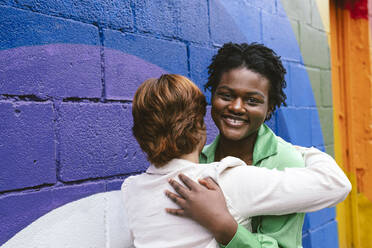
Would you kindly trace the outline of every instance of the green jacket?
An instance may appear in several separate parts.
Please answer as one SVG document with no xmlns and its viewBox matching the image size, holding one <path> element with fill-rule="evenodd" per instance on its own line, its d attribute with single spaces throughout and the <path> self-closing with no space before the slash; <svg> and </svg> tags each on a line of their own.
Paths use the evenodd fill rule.
<svg viewBox="0 0 372 248">
<path fill-rule="evenodd" d="M 302 248 L 302 229 L 304 218 L 304 213 L 296 213 L 292 214 L 279 216 L 258 216 L 252 218 L 252 226 L 255 233 L 251 233 L 240 225 L 234 237 L 226 247 L 227 248 L 241 248 L 245 247 L 258 248 L 273 248 L 277 247 L 292 248 Z M 274 134 L 270 128 L 264 124 L 259 128 L 257 139 L 254 147 L 253 158 L 253 166 L 264 167 L 271 169 L 275 168 L 279 170 L 292 167 L 305 167 L 304 161 L 300 153 L 297 152 L 293 146 Z M 215 153 L 219 140 L 220 136 L 217 136 L 213 142 L 209 145 L 205 146 L 200 156 L 200 163 L 209 163 L 214 162 Z"/>
</svg>

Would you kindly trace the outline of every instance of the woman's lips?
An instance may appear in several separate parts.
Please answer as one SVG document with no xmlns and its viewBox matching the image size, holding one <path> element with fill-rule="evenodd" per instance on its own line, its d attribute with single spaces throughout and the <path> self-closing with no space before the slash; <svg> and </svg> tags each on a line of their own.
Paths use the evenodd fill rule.
<svg viewBox="0 0 372 248">
<path fill-rule="evenodd" d="M 246 120 L 238 117 L 230 116 L 222 116 L 222 118 L 227 125 L 233 127 L 240 127 L 247 124 L 249 122 Z"/>
</svg>

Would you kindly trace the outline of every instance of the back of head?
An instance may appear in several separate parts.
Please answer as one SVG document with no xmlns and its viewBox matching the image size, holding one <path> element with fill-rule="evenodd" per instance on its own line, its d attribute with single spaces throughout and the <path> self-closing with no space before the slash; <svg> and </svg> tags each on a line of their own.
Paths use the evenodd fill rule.
<svg viewBox="0 0 372 248">
<path fill-rule="evenodd" d="M 136 92 L 133 101 L 132 113 L 133 117 L 133 133 L 142 150 L 146 153 L 149 161 L 156 166 L 160 167 L 174 158 L 178 158 L 182 155 L 191 153 L 196 149 L 200 139 L 201 131 L 205 129 L 204 118 L 206 111 L 206 102 L 205 97 L 198 87 L 188 79 L 180 75 L 172 74 L 165 74 L 157 79 L 149 79 L 142 83 Z"/>
<path fill-rule="evenodd" d="M 269 93 L 269 106 L 273 113 L 278 106 L 278 108 L 283 104 L 285 105 L 286 96 L 283 89 L 286 87 L 285 76 L 286 71 L 280 59 L 273 50 L 261 44 L 255 43 L 248 44 L 246 43 L 239 44 L 235 43 L 226 43 L 219 49 L 217 54 L 212 58 L 212 62 L 208 68 L 209 77 L 205 88 L 210 90 L 213 94 L 221 79 L 222 74 L 236 68 L 242 67 L 257 73 L 266 78 L 267 78 L 270 84 Z M 270 114 L 267 119 L 271 118 Z"/>
</svg>

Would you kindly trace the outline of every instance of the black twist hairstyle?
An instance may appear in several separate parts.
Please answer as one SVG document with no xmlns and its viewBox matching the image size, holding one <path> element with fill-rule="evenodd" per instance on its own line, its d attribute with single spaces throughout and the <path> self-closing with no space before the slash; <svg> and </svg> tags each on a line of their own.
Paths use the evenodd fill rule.
<svg viewBox="0 0 372 248">
<path fill-rule="evenodd" d="M 270 84 L 269 93 L 269 106 L 270 112 L 266 119 L 268 121 L 271 117 L 273 112 L 282 105 L 287 106 L 285 102 L 286 98 L 287 98 L 283 90 L 286 86 L 286 82 L 284 77 L 286 73 L 286 71 L 278 55 L 271 49 L 261 44 L 255 43 L 248 44 L 246 43 L 239 44 L 230 42 L 225 44 L 219 49 L 217 54 L 213 56 L 212 61 L 208 68 L 209 77 L 207 82 L 204 86 L 205 90 L 209 90 L 213 95 L 221 79 L 222 74 L 236 68 L 243 67 L 254 72 L 255 72 L 268 79 Z"/>
</svg>

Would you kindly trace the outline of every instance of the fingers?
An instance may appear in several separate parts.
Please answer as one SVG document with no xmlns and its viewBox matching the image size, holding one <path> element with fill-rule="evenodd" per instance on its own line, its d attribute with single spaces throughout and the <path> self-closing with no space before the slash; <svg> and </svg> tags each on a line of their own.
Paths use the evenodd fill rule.
<svg viewBox="0 0 372 248">
<path fill-rule="evenodd" d="M 191 190 L 197 190 L 200 186 L 195 182 L 191 179 L 185 175 L 181 173 L 180 175 L 179 173 L 179 177 L 182 182 Z"/>
<path fill-rule="evenodd" d="M 182 217 L 186 216 L 185 213 L 186 212 L 182 209 L 175 209 L 167 208 L 165 209 L 167 213 L 178 216 L 184 216 Z"/>
<path fill-rule="evenodd" d="M 168 198 L 169 198 L 180 207 L 183 208 L 185 207 L 186 201 L 181 197 L 176 194 L 173 193 L 168 190 L 166 190 L 165 193 Z"/>
<path fill-rule="evenodd" d="M 183 186 L 179 183 L 173 179 L 169 179 L 169 184 L 173 187 L 176 192 L 184 198 L 187 199 L 189 191 L 189 189 Z"/>
<path fill-rule="evenodd" d="M 219 185 L 210 177 L 206 177 L 208 178 L 200 179 L 199 178 L 199 183 L 205 187 L 210 190 L 217 190 L 219 189 Z"/>
<path fill-rule="evenodd" d="M 181 207 L 181 209 L 165 208 L 166 212 L 172 214 L 172 215 L 181 216 L 186 216 L 185 212 L 183 208 L 185 205 L 185 200 L 177 195 L 167 190 L 166 189 L 165 193 L 168 198 L 169 198 L 179 206 Z"/>
</svg>

